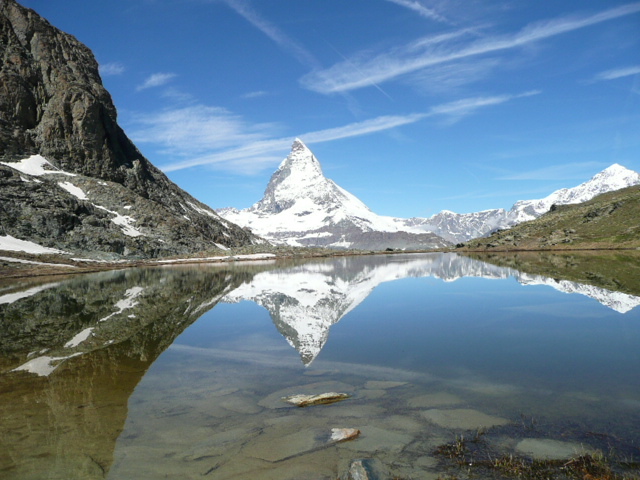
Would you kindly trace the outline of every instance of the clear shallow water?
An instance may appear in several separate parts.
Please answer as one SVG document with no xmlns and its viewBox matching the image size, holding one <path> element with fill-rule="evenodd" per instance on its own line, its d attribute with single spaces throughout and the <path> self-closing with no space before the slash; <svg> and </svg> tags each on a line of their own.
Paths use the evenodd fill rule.
<svg viewBox="0 0 640 480">
<path fill-rule="evenodd" d="M 596 449 L 640 456 L 640 297 L 524 273 L 449 254 L 341 258 L 295 265 L 272 264 L 152 269 L 92 275 L 34 289 L 33 285 L 0 291 L 0 310 L 3 320 L 0 402 L 3 425 L 0 476 L 8 478 L 344 478 L 353 459 L 371 459 L 382 472 L 404 478 L 435 478 L 445 473 L 464 476 L 433 453 L 438 445 L 485 430 L 482 448 L 495 454 L 566 456 Z M 303 408 L 291 407 L 280 399 L 287 394 L 344 392 L 353 396 L 337 404 Z M 331 428 L 359 428 L 361 436 L 349 442 L 330 444 Z M 19 292 L 30 289 L 36 293 L 20 298 Z"/>
</svg>

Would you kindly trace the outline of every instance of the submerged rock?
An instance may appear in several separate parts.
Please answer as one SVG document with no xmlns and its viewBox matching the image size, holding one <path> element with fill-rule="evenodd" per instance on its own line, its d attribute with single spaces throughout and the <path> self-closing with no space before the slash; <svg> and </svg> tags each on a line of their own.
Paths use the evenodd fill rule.
<svg viewBox="0 0 640 480">
<path fill-rule="evenodd" d="M 298 425 L 280 426 L 266 430 L 253 441 L 249 442 L 243 450 L 243 455 L 275 463 L 298 457 L 329 448 L 339 443 L 355 439 L 360 435 L 360 430 L 353 428 L 333 428 L 330 433 L 326 428 L 304 428 Z"/>
<path fill-rule="evenodd" d="M 550 439 L 528 438 L 520 441 L 515 447 L 518 452 L 528 455 L 535 459 L 544 460 L 564 460 L 581 455 L 593 453 L 593 450 L 581 444 Z"/>
<path fill-rule="evenodd" d="M 474 430 L 483 427 L 487 428 L 495 426 L 505 425 L 509 423 L 509 419 L 488 415 L 477 410 L 469 409 L 430 409 L 420 413 L 424 418 L 433 423 L 444 428 L 470 430 Z"/>
<path fill-rule="evenodd" d="M 349 469 L 348 480 L 379 480 L 388 477 L 383 472 L 379 461 L 374 459 L 358 459 L 352 461 Z"/>
<path fill-rule="evenodd" d="M 299 394 L 286 397 L 282 397 L 282 400 L 293 405 L 300 407 L 305 407 L 309 406 L 335 403 L 347 399 L 350 395 L 343 393 L 330 392 L 317 395 L 311 395 Z"/>
<path fill-rule="evenodd" d="M 351 440 L 356 438 L 360 435 L 361 431 L 357 429 L 353 428 L 332 428 L 331 432 L 331 436 L 328 443 L 336 443 Z"/>
</svg>

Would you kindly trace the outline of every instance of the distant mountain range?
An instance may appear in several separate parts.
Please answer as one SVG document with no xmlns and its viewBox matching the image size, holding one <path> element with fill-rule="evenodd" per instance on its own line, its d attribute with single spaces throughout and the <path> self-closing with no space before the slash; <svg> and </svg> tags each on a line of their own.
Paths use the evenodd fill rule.
<svg viewBox="0 0 640 480">
<path fill-rule="evenodd" d="M 293 144 L 291 152 L 273 175 L 261 200 L 249 208 L 242 210 L 231 208 L 216 210 L 221 216 L 273 242 L 302 246 L 324 246 L 338 248 L 382 249 L 387 248 L 438 248 L 450 243 L 460 243 L 537 218 L 555 205 L 571 204 L 584 202 L 598 195 L 640 183 L 640 174 L 617 164 L 612 165 L 581 185 L 559 190 L 542 199 L 517 201 L 510 210 L 496 209 L 464 214 L 444 211 L 429 218 L 412 218 L 408 219 L 380 216 L 371 211 L 364 203 L 323 175 L 320 164 L 311 150 L 298 138 Z"/>
<path fill-rule="evenodd" d="M 601 194 L 582 203 L 562 205 L 557 204 L 547 213 L 531 221 L 518 224 L 507 230 L 502 230 L 492 233 L 489 237 L 474 239 L 458 246 L 464 249 L 477 250 L 496 250 L 587 249 L 640 249 L 640 184 Z"/>
<path fill-rule="evenodd" d="M 264 241 L 219 217 L 211 208 L 195 199 L 172 182 L 143 156 L 118 125 L 116 109 L 99 76 L 97 63 L 91 51 L 73 37 L 52 26 L 35 12 L 21 6 L 13 0 L 1 0 L 0 5 L 0 164 L 0 250 L 9 250 L 18 244 L 23 251 L 54 252 L 61 251 L 95 259 L 148 258 L 251 245 Z"/>
<path fill-rule="evenodd" d="M 441 212 L 429 218 L 413 218 L 405 220 L 397 219 L 400 223 L 414 230 L 430 231 L 453 243 L 464 242 L 474 238 L 483 237 L 496 230 L 503 229 L 537 218 L 548 211 L 554 205 L 579 204 L 591 199 L 601 194 L 640 184 L 640 174 L 617 164 L 613 164 L 587 181 L 573 188 L 563 188 L 552 193 L 543 199 L 533 200 L 522 200 L 515 203 L 510 210 L 498 209 L 487 210 L 473 213 L 460 214 L 448 211 Z"/>
</svg>

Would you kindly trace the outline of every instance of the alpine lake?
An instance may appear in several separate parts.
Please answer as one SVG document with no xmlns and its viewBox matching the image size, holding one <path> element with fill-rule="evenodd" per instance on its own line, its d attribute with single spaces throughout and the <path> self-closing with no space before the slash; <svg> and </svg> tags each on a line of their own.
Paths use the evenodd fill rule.
<svg viewBox="0 0 640 480">
<path fill-rule="evenodd" d="M 447 479 L 541 478 L 640 479 L 640 252 L 575 252 L 465 256 L 452 253 L 370 255 L 309 260 L 176 265 L 0 283 L 0 478 L 5 479 Z M 348 394 L 337 402 L 299 407 L 282 399 L 297 394 L 315 395 L 334 392 Z"/>
</svg>

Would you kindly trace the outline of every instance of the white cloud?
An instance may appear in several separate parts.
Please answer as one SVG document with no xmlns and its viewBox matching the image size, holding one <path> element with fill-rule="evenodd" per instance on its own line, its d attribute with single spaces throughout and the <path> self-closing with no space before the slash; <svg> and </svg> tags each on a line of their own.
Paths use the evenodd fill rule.
<svg viewBox="0 0 640 480">
<path fill-rule="evenodd" d="M 254 173 L 281 160 L 282 154 L 288 150 L 295 136 L 281 138 L 260 140 L 221 152 L 215 152 L 187 160 L 160 167 L 164 171 L 174 171 L 201 165 L 217 165 L 228 169 L 245 173 Z M 296 135 L 308 143 L 319 143 L 369 134 L 393 128 L 415 122 L 425 117 L 425 114 L 411 114 L 404 116 L 384 116 L 350 124 L 344 126 Z"/>
<path fill-rule="evenodd" d="M 277 131 L 278 127 L 273 124 L 249 124 L 240 117 L 222 108 L 199 105 L 195 105 L 139 116 L 134 120 L 138 127 L 131 130 L 131 136 L 135 142 L 159 145 L 167 152 L 175 155 L 188 156 L 200 155 L 205 152 L 234 147 L 242 144 L 253 143 L 267 139 Z"/>
<path fill-rule="evenodd" d="M 324 70 L 316 70 L 302 77 L 299 82 L 308 89 L 325 94 L 348 91 L 378 84 L 427 67 L 495 52 L 521 47 L 534 42 L 616 18 L 640 12 L 640 3 L 631 3 L 587 16 L 570 16 L 530 24 L 515 34 L 490 36 L 464 43 L 462 39 L 470 30 L 464 30 L 434 37 L 425 37 L 404 46 L 373 56 L 366 54 L 336 64 Z"/>
<path fill-rule="evenodd" d="M 267 95 L 269 94 L 265 91 L 253 91 L 242 95 L 241 97 L 245 99 L 249 99 L 262 97 Z"/>
<path fill-rule="evenodd" d="M 496 96 L 468 98 L 439 105 L 432 107 L 429 111 L 428 116 L 432 116 L 441 115 L 447 117 L 447 122 L 452 123 L 463 117 L 471 114 L 480 108 L 504 103 L 514 99 L 532 96 L 542 93 L 536 90 L 519 94 L 500 95 Z"/>
<path fill-rule="evenodd" d="M 115 62 L 108 63 L 99 65 L 99 71 L 102 76 L 114 76 L 122 74 L 125 70 L 125 66 L 123 64 Z"/>
<path fill-rule="evenodd" d="M 426 68 L 418 71 L 407 78 L 410 84 L 420 90 L 438 94 L 445 93 L 449 94 L 456 91 L 461 87 L 481 80 L 489 76 L 491 72 L 501 64 L 500 60 L 493 58 L 488 58 L 475 61 L 471 61 L 465 60 Z"/>
<path fill-rule="evenodd" d="M 434 10 L 430 8 L 426 7 L 416 0 L 386 0 L 388 1 L 412 10 L 416 12 L 423 17 L 427 18 L 441 22 L 448 23 L 448 21 Z"/>
<path fill-rule="evenodd" d="M 154 73 L 148 77 L 143 83 L 136 88 L 137 92 L 145 89 L 150 88 L 161 86 L 166 84 L 178 75 L 174 73 Z"/>
<path fill-rule="evenodd" d="M 320 66 L 315 57 L 296 41 L 288 36 L 277 27 L 270 22 L 259 15 L 257 11 L 250 6 L 245 0 L 223 0 L 226 4 L 269 38 L 285 51 L 290 54 L 302 64 L 310 68 L 316 68 Z"/>
<path fill-rule="evenodd" d="M 345 126 L 337 127 L 313 132 L 309 132 L 299 136 L 308 143 L 318 143 L 359 136 L 391 129 L 400 126 L 410 124 L 425 118 L 426 114 L 418 113 L 404 115 L 390 115 L 382 116 L 360 122 L 351 123 Z"/>
<path fill-rule="evenodd" d="M 636 65 L 638 66 L 633 66 L 615 69 L 602 72 L 596 75 L 594 78 L 595 81 L 612 80 L 624 77 L 640 74 L 640 65 Z"/>
<path fill-rule="evenodd" d="M 240 173 L 255 173 L 280 161 L 295 137 L 273 138 L 270 134 L 278 128 L 272 124 L 248 125 L 239 117 L 219 108 L 199 106 L 169 111 L 155 115 L 149 115 L 141 118 L 142 128 L 133 131 L 132 136 L 135 141 L 161 144 L 170 152 L 177 154 L 188 154 L 191 158 L 163 165 L 161 169 L 166 172 L 180 170 L 203 165 L 210 165 Z M 345 125 L 296 135 L 309 144 L 325 142 L 371 134 L 418 122 L 428 117 L 445 117 L 450 124 L 484 107 L 496 105 L 518 98 L 534 95 L 540 92 L 527 92 L 523 94 L 468 98 L 435 106 L 426 112 L 401 115 L 387 115 Z"/>
</svg>

